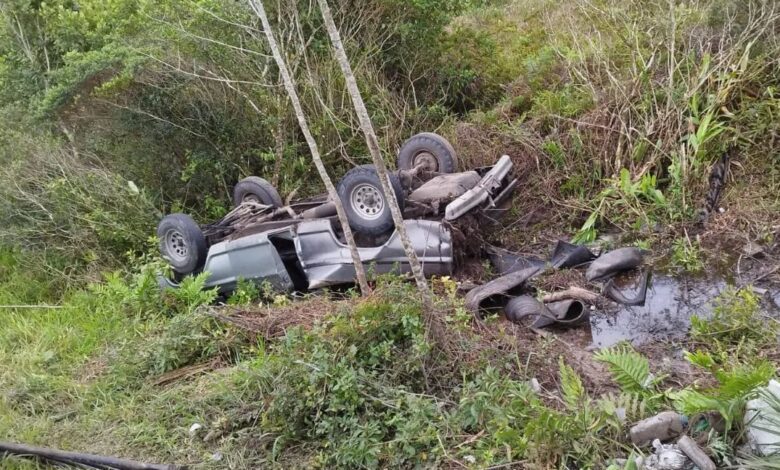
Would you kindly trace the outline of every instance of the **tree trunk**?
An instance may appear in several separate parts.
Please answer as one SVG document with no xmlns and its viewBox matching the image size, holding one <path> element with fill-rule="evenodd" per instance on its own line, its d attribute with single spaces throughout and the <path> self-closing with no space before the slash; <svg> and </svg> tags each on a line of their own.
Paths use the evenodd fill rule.
<svg viewBox="0 0 780 470">
<path fill-rule="evenodd" d="M 342 227 L 351 255 L 354 264 L 357 280 L 362 293 L 366 295 L 370 292 L 364 268 L 345 212 L 342 203 L 322 161 L 317 144 L 310 131 L 293 81 L 283 57 L 274 37 L 262 0 L 249 0 L 249 4 L 260 19 L 271 50 L 280 72 L 284 86 L 293 106 L 300 128 L 311 151 L 313 160 L 321 178 L 325 185 L 330 198 L 335 204 L 339 221 Z"/>
<path fill-rule="evenodd" d="M 339 33 L 326 0 L 318 0 L 326 28 L 331 40 L 336 58 L 344 74 L 346 85 L 359 120 L 361 129 L 365 136 L 369 150 L 383 188 L 384 193 L 390 207 L 394 222 L 411 267 L 415 279 L 427 311 L 431 311 L 432 301 L 432 294 L 429 288 L 420 263 L 408 236 L 401 212 L 389 179 L 386 167 L 381 155 L 380 147 L 366 108 L 356 82 L 355 77 L 348 59 Z"/>
</svg>

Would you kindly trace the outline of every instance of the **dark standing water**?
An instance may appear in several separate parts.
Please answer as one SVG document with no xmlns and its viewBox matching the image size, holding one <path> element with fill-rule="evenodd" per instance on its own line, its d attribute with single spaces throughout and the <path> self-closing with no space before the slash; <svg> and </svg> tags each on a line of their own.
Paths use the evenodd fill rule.
<svg viewBox="0 0 780 470">
<path fill-rule="evenodd" d="M 608 347 L 622 341 L 630 341 L 635 345 L 658 340 L 681 338 L 688 333 L 690 326 L 690 319 L 692 315 L 707 317 L 712 314 L 712 302 L 726 286 L 725 280 L 675 278 L 659 274 L 653 276 L 647 292 L 647 297 L 644 306 L 619 306 L 612 311 L 594 312 L 591 316 L 591 327 L 593 346 L 599 348 Z M 636 286 L 632 285 L 629 279 L 617 285 L 631 294 L 636 291 Z"/>
</svg>

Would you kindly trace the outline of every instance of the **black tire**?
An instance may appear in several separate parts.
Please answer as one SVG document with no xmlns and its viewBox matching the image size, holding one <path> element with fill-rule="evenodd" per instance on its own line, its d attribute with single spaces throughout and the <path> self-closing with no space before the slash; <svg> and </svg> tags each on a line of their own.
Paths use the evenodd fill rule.
<svg viewBox="0 0 780 470">
<path fill-rule="evenodd" d="M 204 266 L 207 255 L 207 244 L 204 236 L 198 224 L 188 215 L 178 213 L 165 216 L 157 226 L 157 235 L 160 240 L 160 251 L 163 257 L 171 266 L 176 273 L 186 275 L 194 273 Z"/>
<path fill-rule="evenodd" d="M 420 133 L 407 140 L 402 146 L 398 154 L 397 163 L 398 169 L 405 170 L 409 170 L 420 164 L 425 164 L 426 170 L 439 173 L 452 173 L 456 171 L 457 167 L 457 156 L 455 151 L 451 144 L 443 137 L 434 133 Z"/>
<path fill-rule="evenodd" d="M 238 206 L 243 202 L 250 200 L 274 207 L 279 207 L 283 206 L 283 202 L 276 188 L 265 179 L 255 176 L 251 176 L 245 178 L 238 182 L 234 188 L 233 199 L 234 206 Z"/>
<path fill-rule="evenodd" d="M 394 223 L 389 205 L 386 200 L 377 171 L 373 165 L 362 165 L 352 169 L 340 180 L 337 191 L 345 210 L 351 228 L 361 234 L 376 236 L 384 234 L 394 229 Z M 404 208 L 404 198 L 403 191 L 398 175 L 390 173 L 390 181 L 402 213 Z"/>
</svg>

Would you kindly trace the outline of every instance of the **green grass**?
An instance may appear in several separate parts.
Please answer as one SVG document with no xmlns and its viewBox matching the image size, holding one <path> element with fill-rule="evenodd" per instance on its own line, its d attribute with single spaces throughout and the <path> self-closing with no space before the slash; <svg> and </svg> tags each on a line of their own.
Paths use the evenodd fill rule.
<svg viewBox="0 0 780 470">
<path fill-rule="evenodd" d="M 739 365 L 717 366 L 728 359 L 725 349 L 689 355 L 691 363 L 709 370 L 721 385 L 706 390 L 690 386 L 672 391 L 663 389 L 653 364 L 627 345 L 601 352 L 593 358 L 607 364 L 619 392 L 594 396 L 571 364 L 559 358 L 556 385 L 542 396 L 533 392 L 527 381 L 541 372 L 497 358 L 494 350 L 485 348 L 482 335 L 463 320 L 446 327 L 445 335 L 456 340 L 444 351 L 426 337 L 421 308 L 411 285 L 392 278 L 380 280 L 374 295 L 331 313 L 309 330 L 293 328 L 281 339 L 257 344 L 209 317 L 197 306 L 212 297 L 197 290 L 198 279 L 175 298 L 159 294 L 146 283 L 151 268 L 142 267 L 135 275 L 109 276 L 106 282 L 64 297 L 62 309 L 9 310 L 2 313 L 5 326 L 0 332 L 0 439 L 150 461 L 197 465 L 201 468 L 448 466 L 456 462 L 481 468 L 520 460 L 542 467 L 576 466 L 590 469 L 626 452 L 625 425 L 615 410 L 625 409 L 630 423 L 661 409 L 718 410 L 734 422 L 746 394 L 773 375 L 773 366 L 767 361 L 742 361 Z M 222 359 L 223 368 L 162 386 L 154 385 L 154 378 L 169 370 L 214 359 Z M 722 319 L 714 318 L 712 325 L 697 323 L 695 335 L 710 335 L 724 343 L 753 341 L 751 332 L 720 327 Z M 722 299 L 720 309 L 757 314 L 752 298 L 733 296 Z M 438 301 L 443 316 L 457 317 L 463 306 L 456 295 L 448 295 Z M 757 356 L 769 344 L 762 338 L 751 351 Z M 204 427 L 194 438 L 187 432 L 194 422 Z M 455 292 L 451 280 L 439 282 L 445 291 Z M 21 462 L 21 468 L 35 468 L 34 464 Z M 730 433 L 726 445 L 736 445 Z"/>
</svg>

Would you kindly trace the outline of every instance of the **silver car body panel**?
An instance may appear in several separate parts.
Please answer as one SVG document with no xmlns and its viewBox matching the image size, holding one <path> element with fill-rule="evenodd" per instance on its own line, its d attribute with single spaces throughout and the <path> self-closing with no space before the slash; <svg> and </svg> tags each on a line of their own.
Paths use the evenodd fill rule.
<svg viewBox="0 0 780 470">
<path fill-rule="evenodd" d="M 348 246 L 340 242 L 335 235 L 329 220 L 313 220 L 299 225 L 295 243 L 310 289 L 314 289 L 334 285 L 354 282 L 355 272 Z M 453 264 L 453 251 L 450 232 L 441 222 L 424 220 L 405 220 L 406 230 L 426 275 L 445 275 L 451 273 Z M 372 272 L 378 274 L 393 272 L 410 272 L 410 267 L 398 233 L 394 232 L 385 243 L 377 247 L 362 247 L 358 249 L 363 264 Z"/>
<path fill-rule="evenodd" d="M 488 201 L 490 197 L 500 189 L 513 166 L 509 156 L 503 155 L 495 165 L 482 178 L 478 184 L 447 205 L 445 209 L 445 220 L 454 220 L 464 215 L 473 209 Z"/>
<path fill-rule="evenodd" d="M 296 259 L 293 264 L 302 270 L 310 289 L 353 283 L 355 278 L 355 272 L 348 246 L 338 240 L 329 219 L 315 219 L 302 222 L 296 225 L 222 241 L 211 246 L 203 269 L 209 276 L 205 286 L 210 288 L 217 287 L 222 292 L 229 292 L 235 289 L 239 279 L 257 282 L 268 282 L 278 291 L 291 291 L 295 289 L 294 274 L 288 271 L 290 260 L 286 265 L 275 242 L 287 241 L 294 245 Z M 424 220 L 405 220 L 406 228 L 426 275 L 446 275 L 451 273 L 453 266 L 453 251 L 450 231 L 441 222 Z M 410 267 L 398 234 L 394 232 L 382 246 L 358 248 L 360 257 L 367 269 L 376 274 L 395 272 L 410 272 Z M 168 287 L 178 287 L 177 283 L 167 278 L 161 280 Z"/>
<path fill-rule="evenodd" d="M 222 290 L 227 291 L 234 289 L 239 279 L 261 282 L 267 281 L 276 289 L 282 291 L 292 290 L 293 282 L 278 252 L 268 237 L 276 234 L 288 235 L 294 227 L 288 227 L 281 229 L 259 233 L 217 243 L 210 247 L 203 271 L 209 273 L 209 277 L 206 283 L 206 287 L 218 287 Z"/>
</svg>

